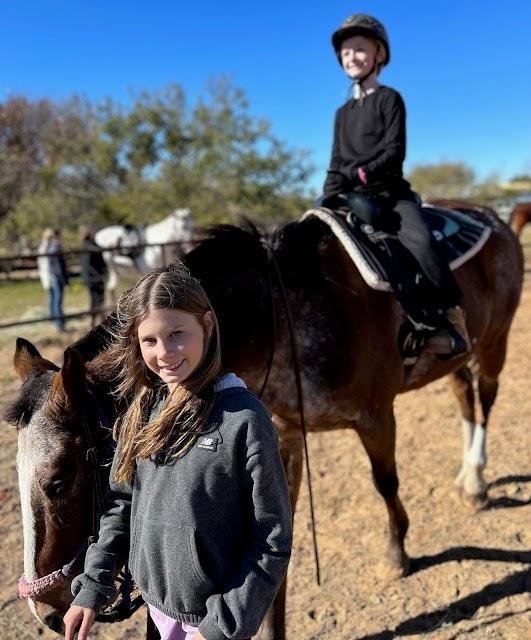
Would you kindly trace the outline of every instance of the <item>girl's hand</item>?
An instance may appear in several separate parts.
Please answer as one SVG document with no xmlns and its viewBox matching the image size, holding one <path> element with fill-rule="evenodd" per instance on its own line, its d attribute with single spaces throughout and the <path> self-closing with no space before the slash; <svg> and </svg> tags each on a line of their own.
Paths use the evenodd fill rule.
<svg viewBox="0 0 531 640">
<path fill-rule="evenodd" d="M 65 640 L 74 640 L 74 634 L 79 628 L 78 635 L 78 640 L 87 640 L 89 632 L 93 624 L 95 618 L 96 612 L 92 609 L 72 605 L 66 613 L 63 619 L 65 626 Z"/>
<path fill-rule="evenodd" d="M 192 640 L 205 640 L 204 636 L 198 631 L 196 631 L 192 637 Z"/>
</svg>

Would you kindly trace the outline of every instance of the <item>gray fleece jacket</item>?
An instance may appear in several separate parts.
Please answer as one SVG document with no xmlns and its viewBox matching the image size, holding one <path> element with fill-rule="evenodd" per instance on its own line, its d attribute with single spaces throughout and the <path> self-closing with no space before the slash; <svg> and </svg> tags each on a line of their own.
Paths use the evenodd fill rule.
<svg viewBox="0 0 531 640">
<path fill-rule="evenodd" d="M 152 459 L 138 461 L 133 486 L 110 482 L 108 508 L 101 519 L 99 539 L 87 552 L 84 572 L 72 582 L 73 604 L 98 610 L 116 595 L 113 578 L 127 559 L 134 579 L 146 601 L 167 615 L 181 622 L 199 623 L 199 631 L 208 640 L 219 640 L 249 638 L 255 634 L 284 577 L 290 556 L 292 537 L 292 517 L 285 474 L 279 453 L 277 437 L 266 408 L 252 393 L 240 386 L 218 391 L 218 400 L 210 417 L 209 433 L 201 436 L 183 458 L 161 464 Z M 114 478 L 114 463 L 110 478 Z"/>
</svg>

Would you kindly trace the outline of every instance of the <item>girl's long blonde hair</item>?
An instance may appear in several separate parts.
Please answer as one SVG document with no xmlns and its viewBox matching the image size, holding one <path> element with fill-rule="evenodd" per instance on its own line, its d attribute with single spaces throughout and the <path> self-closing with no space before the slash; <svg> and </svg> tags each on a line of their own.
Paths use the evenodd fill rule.
<svg viewBox="0 0 531 640">
<path fill-rule="evenodd" d="M 145 459 L 156 454 L 174 458 L 184 455 L 194 443 L 198 435 L 203 431 L 214 402 L 214 383 L 221 369 L 220 342 L 218 323 L 210 302 L 199 281 L 193 277 L 183 263 L 179 262 L 150 272 L 120 298 L 117 309 L 117 326 L 114 332 L 114 341 L 104 356 L 105 364 L 117 372 L 120 382 L 115 394 L 131 400 L 126 411 L 115 423 L 113 434 L 118 444 L 115 477 L 116 482 L 132 482 L 137 458 Z M 137 332 L 139 324 L 146 314 L 155 309 L 177 309 L 194 315 L 203 328 L 205 342 L 201 361 L 191 375 L 180 384 L 174 384 L 165 397 L 166 387 L 159 377 L 148 368 L 142 357 Z M 207 311 L 211 312 L 213 323 L 209 329 L 205 326 L 204 317 Z M 154 406 L 159 403 L 163 406 L 155 415 L 149 416 Z"/>
</svg>

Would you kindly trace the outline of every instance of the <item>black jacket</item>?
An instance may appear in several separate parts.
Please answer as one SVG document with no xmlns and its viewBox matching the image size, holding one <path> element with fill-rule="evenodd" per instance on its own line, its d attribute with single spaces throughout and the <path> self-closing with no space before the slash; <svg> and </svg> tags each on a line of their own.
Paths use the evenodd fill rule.
<svg viewBox="0 0 531 640">
<path fill-rule="evenodd" d="M 100 247 L 91 239 L 87 239 L 82 242 L 80 257 L 81 279 L 84 285 L 89 288 L 103 283 L 107 273 L 107 267 L 102 255 Z"/>
<path fill-rule="evenodd" d="M 332 156 L 324 187 L 324 195 L 329 196 L 356 191 L 368 193 L 396 192 L 409 189 L 409 183 L 403 179 L 402 166 L 405 158 L 406 146 L 406 113 L 404 103 L 399 93 L 393 89 L 385 86 L 379 86 L 374 93 L 367 95 L 361 100 L 350 99 L 336 111 Z M 358 175 L 358 167 L 364 168 L 369 184 L 364 185 Z"/>
</svg>

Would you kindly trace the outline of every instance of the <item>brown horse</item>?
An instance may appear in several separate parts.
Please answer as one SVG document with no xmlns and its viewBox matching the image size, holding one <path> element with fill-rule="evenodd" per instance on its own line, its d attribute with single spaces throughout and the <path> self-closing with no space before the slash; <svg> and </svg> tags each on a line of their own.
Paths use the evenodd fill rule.
<svg viewBox="0 0 531 640">
<path fill-rule="evenodd" d="M 516 204 L 511 213 L 510 220 L 510 227 L 517 237 L 520 237 L 523 228 L 527 223 L 531 221 L 531 202 L 521 202 Z"/>
<path fill-rule="evenodd" d="M 508 227 L 494 215 L 484 211 L 483 216 L 493 233 L 480 251 L 455 272 L 462 291 L 469 332 L 478 366 L 478 393 L 482 416 L 476 417 L 474 382 L 465 357 L 448 362 L 425 358 L 423 372 L 412 382 L 396 347 L 402 314 L 392 294 L 369 289 L 337 240 L 322 222 L 312 218 L 282 226 L 267 243 L 255 231 L 226 226 L 218 228 L 184 258 L 189 267 L 203 282 L 219 318 L 222 335 L 224 368 L 242 375 L 252 389 L 260 389 L 271 365 L 263 399 L 273 412 L 295 509 L 302 474 L 303 452 L 287 307 L 292 317 L 293 331 L 298 351 L 307 428 L 310 432 L 346 428 L 356 430 L 370 459 L 375 485 L 385 502 L 389 517 L 389 543 L 386 555 L 392 575 L 404 575 L 409 565 L 404 543 L 409 521 L 398 494 L 398 479 L 395 458 L 395 423 L 393 405 L 395 396 L 449 374 L 461 408 L 464 433 L 464 461 L 456 481 L 466 495 L 476 499 L 485 496 L 486 486 L 482 473 L 486 462 L 485 441 L 487 423 L 505 358 L 509 330 L 520 296 L 523 269 L 521 247 Z M 80 497 L 87 475 L 83 464 L 72 464 L 73 460 L 83 460 L 84 452 L 77 422 L 90 399 L 83 391 L 89 381 L 98 396 L 106 394 L 104 372 L 98 371 L 97 358 L 85 368 L 69 352 L 60 373 L 22 342 L 15 358 L 16 368 L 25 381 L 21 397 L 10 411 L 10 421 L 19 423 L 19 463 L 25 546 L 25 570 L 29 579 L 46 574 L 69 560 L 76 543 L 64 552 L 65 532 L 56 523 L 69 527 L 69 535 L 79 543 L 83 533 L 71 506 L 88 503 Z M 260 639 L 284 639 L 285 583 L 261 628 Z M 42 598 L 53 610 L 45 615 L 54 616 L 64 611 L 70 599 L 67 581 Z M 76 346 L 89 361 L 100 348 L 98 330 Z M 284 307 L 277 267 L 284 285 L 288 306 Z M 61 486 L 58 499 L 48 488 Z M 66 413 L 57 412 L 57 407 L 66 407 Z"/>
</svg>

